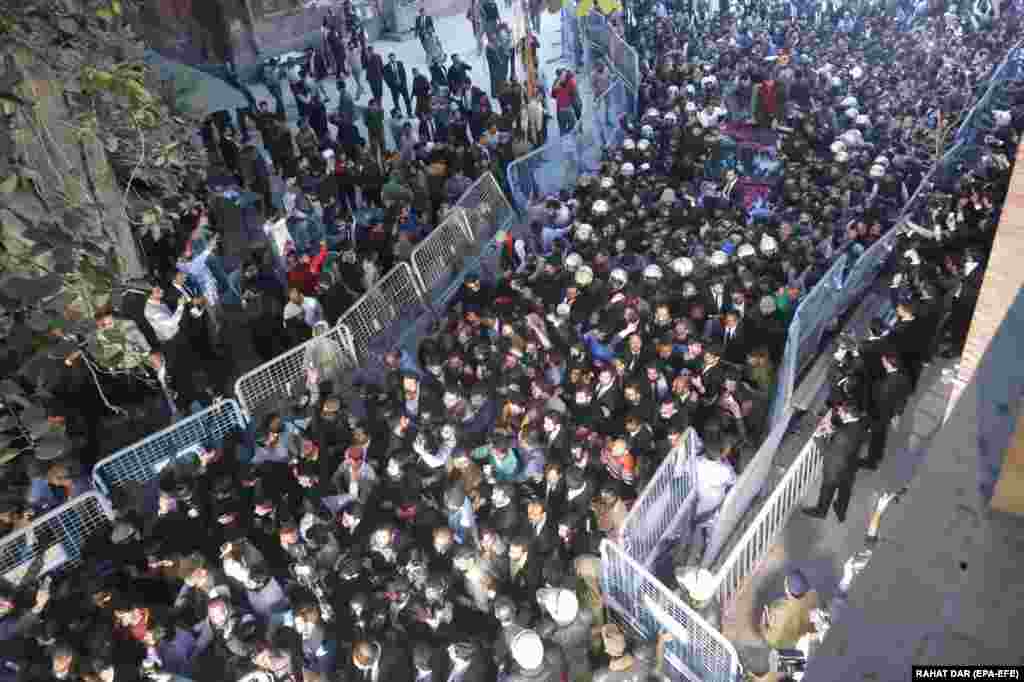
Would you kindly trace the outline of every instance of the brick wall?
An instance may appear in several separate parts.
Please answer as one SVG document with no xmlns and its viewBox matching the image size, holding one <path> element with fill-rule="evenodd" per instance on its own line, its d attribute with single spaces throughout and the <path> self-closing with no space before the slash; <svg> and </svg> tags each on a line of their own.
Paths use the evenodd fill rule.
<svg viewBox="0 0 1024 682">
<path fill-rule="evenodd" d="M 982 287 L 961 362 L 959 378 L 965 383 L 971 380 L 990 342 L 1006 315 L 1024 281 L 1024 268 L 1021 263 L 1024 252 L 1024 163 L 1020 163 L 1024 155 L 1022 144 L 1017 151 L 1017 161 L 985 274 Z"/>
</svg>

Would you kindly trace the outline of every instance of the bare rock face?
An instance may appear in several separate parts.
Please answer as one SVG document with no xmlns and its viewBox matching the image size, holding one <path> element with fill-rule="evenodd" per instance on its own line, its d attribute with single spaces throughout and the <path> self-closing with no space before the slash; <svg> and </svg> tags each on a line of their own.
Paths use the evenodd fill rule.
<svg viewBox="0 0 1024 682">
<path fill-rule="evenodd" d="M 176 111 L 181 84 L 161 82 L 142 60 L 143 46 L 124 19 L 130 9 L 123 0 L 29 0 L 0 7 L 0 246 L 0 303 L 5 307 L 26 307 L 40 314 L 62 313 L 69 305 L 84 315 L 126 280 L 145 274 L 137 240 L 144 230 L 159 230 L 188 198 L 186 180 L 202 172 L 205 162 L 204 151 L 190 140 L 199 123 L 188 111 Z"/>
</svg>

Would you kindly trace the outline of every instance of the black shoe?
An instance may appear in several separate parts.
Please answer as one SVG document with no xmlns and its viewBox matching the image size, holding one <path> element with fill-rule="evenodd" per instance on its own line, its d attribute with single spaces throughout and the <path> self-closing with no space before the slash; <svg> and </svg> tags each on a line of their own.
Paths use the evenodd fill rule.
<svg viewBox="0 0 1024 682">
<path fill-rule="evenodd" d="M 863 461 L 859 463 L 859 468 L 862 469 L 872 471 L 877 471 L 879 468 L 879 462 L 871 461 Z"/>
<path fill-rule="evenodd" d="M 827 516 L 827 511 L 822 511 L 815 507 L 803 507 L 801 509 L 802 513 L 813 518 L 823 519 Z"/>
</svg>

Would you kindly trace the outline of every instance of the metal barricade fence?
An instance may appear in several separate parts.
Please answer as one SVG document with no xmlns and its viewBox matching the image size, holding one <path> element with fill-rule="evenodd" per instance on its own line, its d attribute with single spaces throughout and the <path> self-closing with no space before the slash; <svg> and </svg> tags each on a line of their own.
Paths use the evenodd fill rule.
<svg viewBox="0 0 1024 682">
<path fill-rule="evenodd" d="M 752 459 L 748 462 L 724 501 L 718 512 L 718 517 L 713 527 L 703 561 L 705 568 L 712 566 L 714 562 L 742 522 L 749 509 L 764 492 L 764 486 L 771 474 L 775 456 L 788 430 L 791 414 L 787 414 L 772 430 L 760 446 Z"/>
<path fill-rule="evenodd" d="M 652 566 L 664 542 L 670 539 L 675 542 L 684 543 L 689 542 L 690 524 L 696 501 L 695 458 L 699 453 L 702 446 L 696 431 L 691 427 L 686 430 L 683 447 L 671 451 L 656 471 L 631 508 L 623 524 L 622 535 L 622 546 L 628 555 L 649 569 Z"/>
<path fill-rule="evenodd" d="M 306 393 L 307 371 L 312 364 L 320 365 L 313 360 L 325 355 L 336 355 L 332 368 L 318 367 L 321 380 L 333 380 L 336 384 L 343 381 L 343 374 L 357 367 L 357 361 L 351 353 L 346 331 L 337 326 L 324 334 L 295 347 L 251 370 L 237 379 L 235 383 L 235 395 L 243 411 L 250 419 L 257 420 L 267 413 L 280 410 Z M 329 344 L 332 353 L 322 353 L 325 344 Z"/>
<path fill-rule="evenodd" d="M 26 527 L 8 534 L 0 540 L 0 577 L 13 587 L 30 583 L 42 575 L 75 567 L 82 561 L 82 550 L 93 536 L 110 533 L 113 523 L 113 515 L 107 499 L 95 491 L 91 491 L 74 498 L 35 519 Z"/>
<path fill-rule="evenodd" d="M 410 260 L 426 305 L 438 312 L 449 302 L 461 283 L 460 275 L 467 257 L 471 255 L 475 243 L 475 239 L 462 210 L 458 208 L 451 208 L 440 225 L 436 228 L 419 244 L 411 252 Z"/>
<path fill-rule="evenodd" d="M 615 78 L 611 83 L 607 91 L 596 95 L 593 110 L 593 117 L 594 127 L 600 146 L 604 148 L 620 146 L 625 138 L 625 129 L 624 122 L 634 115 L 635 98 L 629 96 L 624 83 L 621 79 Z M 600 157 L 595 165 L 600 166 Z"/>
<path fill-rule="evenodd" d="M 653 641 L 662 632 L 667 632 L 673 636 L 666 644 L 664 672 L 672 681 L 739 682 L 743 674 L 735 648 L 728 640 L 635 560 L 629 557 L 622 548 L 606 540 L 601 544 L 601 586 L 605 603 L 630 627 L 641 637 Z"/>
<path fill-rule="evenodd" d="M 487 173 L 482 176 L 467 189 L 454 205 L 463 210 L 470 229 L 478 244 L 484 245 L 500 230 L 507 229 L 516 217 L 516 213 L 502 191 L 493 174 Z"/>
<path fill-rule="evenodd" d="M 130 481 L 145 484 L 158 480 L 161 470 L 181 452 L 190 448 L 202 445 L 212 447 L 218 446 L 226 434 L 245 429 L 247 423 L 239 403 L 232 399 L 219 402 L 195 414 L 185 418 L 101 460 L 93 467 L 92 476 L 96 488 L 109 497 L 116 488 Z"/>
<path fill-rule="evenodd" d="M 349 352 L 360 366 L 369 360 L 380 362 L 386 349 L 399 346 L 401 339 L 403 322 L 414 321 L 427 311 L 420 288 L 412 269 L 407 263 L 399 263 L 386 274 L 339 318 L 339 327 L 346 327 L 350 333 L 346 340 L 349 344 Z"/>
<path fill-rule="evenodd" d="M 640 85 L 640 61 L 637 52 L 613 29 L 609 28 L 608 32 L 609 38 L 609 58 L 612 68 L 623 78 L 628 89 L 633 93 L 637 93 Z"/>
</svg>

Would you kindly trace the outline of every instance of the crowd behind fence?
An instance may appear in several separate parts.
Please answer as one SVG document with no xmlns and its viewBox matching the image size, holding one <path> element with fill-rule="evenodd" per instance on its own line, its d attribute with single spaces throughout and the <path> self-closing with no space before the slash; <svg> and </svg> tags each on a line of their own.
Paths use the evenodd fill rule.
<svg viewBox="0 0 1024 682">
<path fill-rule="evenodd" d="M 517 223 L 515 211 L 490 173 L 472 185 L 436 230 L 414 250 L 410 263 L 399 264 L 345 314 L 333 329 L 249 372 L 236 382 L 236 400 L 222 401 L 98 462 L 92 473 L 97 490 L 75 498 L 34 520 L 30 525 L 0 539 L 0 575 L 16 586 L 43 574 L 77 567 L 90 537 L 110 531 L 114 518 L 108 498 L 132 481 L 151 493 L 163 465 L 200 447 L 217 447 L 228 433 L 245 429 L 305 386 L 310 368 L 336 373 L 339 381 L 363 371 L 381 349 L 416 341 L 420 322 L 441 315 L 468 271 L 498 273 L 498 238 Z M 804 446 L 726 556 L 718 557 L 756 500 L 762 498 L 779 448 L 795 410 L 792 397 L 802 369 L 819 353 L 828 325 L 859 304 L 862 323 L 889 305 L 887 296 L 865 296 L 888 265 L 903 223 L 925 213 L 931 189 L 950 189 L 968 167 L 993 163 L 983 147 L 998 110 L 1008 109 L 1024 80 L 1024 55 L 1018 43 L 993 75 L 986 93 L 966 117 L 952 147 L 929 172 L 904 207 L 898 225 L 857 258 L 843 254 L 802 301 L 789 328 L 779 391 L 766 439 L 725 500 L 704 563 L 715 568 L 713 586 L 719 605 L 726 606 L 754 571 L 820 474 L 823 453 L 813 438 Z M 649 572 L 668 542 L 688 542 L 695 486 L 693 463 L 702 446 L 690 432 L 685 446 L 659 468 L 626 520 L 621 544 L 602 543 L 602 585 L 609 607 L 641 634 L 652 639 L 664 631 L 672 635 L 666 658 L 672 679 L 735 682 L 742 673 L 733 645 Z M 523 210 L 531 195 L 559 190 L 591 168 L 590 156 L 581 153 L 586 128 L 580 128 L 569 145 L 559 139 L 556 153 L 548 146 L 509 165 L 509 182 L 516 205 Z M 604 122 L 632 113 L 636 94 L 621 62 L 614 67 L 619 78 L 594 109 Z M 615 60 L 617 34 L 604 23 L 588 18 L 584 34 Z M 604 135 L 604 128 L 595 124 L 589 135 Z M 612 137 L 622 128 L 617 123 L 608 127 Z"/>
</svg>

